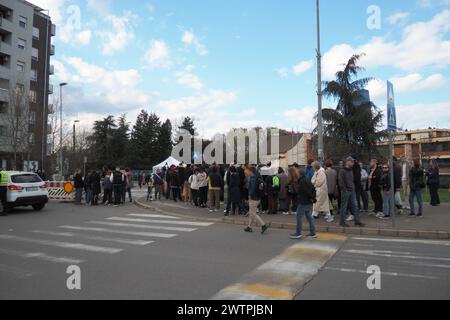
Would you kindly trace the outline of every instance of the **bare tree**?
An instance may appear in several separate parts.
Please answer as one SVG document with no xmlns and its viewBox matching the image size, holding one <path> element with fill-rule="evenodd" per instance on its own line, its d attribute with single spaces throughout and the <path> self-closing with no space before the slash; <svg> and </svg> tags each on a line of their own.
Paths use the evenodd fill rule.
<svg viewBox="0 0 450 320">
<path fill-rule="evenodd" d="M 29 98 L 24 86 L 18 83 L 15 88 L 11 88 L 9 92 L 9 101 L 7 109 L 6 118 L 5 116 L 7 127 L 7 138 L 10 144 L 12 154 L 13 170 L 17 170 L 18 156 L 26 152 L 30 152 L 33 141 L 33 133 L 30 132 L 30 122 L 31 116 Z"/>
</svg>

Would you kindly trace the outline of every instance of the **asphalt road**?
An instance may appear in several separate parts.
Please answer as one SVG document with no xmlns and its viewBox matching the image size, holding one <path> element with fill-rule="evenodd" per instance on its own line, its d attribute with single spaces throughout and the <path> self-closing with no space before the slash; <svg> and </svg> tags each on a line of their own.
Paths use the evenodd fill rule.
<svg viewBox="0 0 450 320">
<path fill-rule="evenodd" d="M 0 217 L 0 299 L 181 299 L 186 300 L 209 299 L 224 288 L 239 281 L 244 276 L 275 257 L 297 242 L 288 239 L 288 231 L 272 230 L 266 235 L 244 233 L 242 226 L 206 223 L 152 214 L 131 204 L 121 207 L 76 207 L 70 204 L 51 203 L 44 211 L 37 213 L 27 209 L 19 210 L 7 217 Z M 307 286 L 297 299 L 405 299 L 450 298 L 450 242 L 409 241 L 401 242 L 397 240 L 352 238 L 347 241 L 337 254 Z M 378 265 L 382 272 L 382 290 L 368 291 L 366 284 L 368 276 L 365 271 L 369 265 Z M 68 267 L 74 265 L 79 266 L 81 271 L 81 290 L 68 290 L 66 283 L 69 276 L 66 272 Z"/>
<path fill-rule="evenodd" d="M 125 207 L 78 207 L 68 204 L 51 204 L 43 211 L 38 213 L 25 209 L 0 219 L 0 299 L 208 299 L 228 285 L 272 258 L 292 243 L 283 231 L 274 230 L 263 237 L 260 233 L 245 234 L 242 227 L 230 225 L 197 224 L 191 221 L 154 216 L 148 216 L 149 212 L 128 203 Z M 71 291 L 67 290 L 66 281 L 69 276 L 66 272 L 69 265 L 79 265 L 81 270 L 81 291 Z"/>
<path fill-rule="evenodd" d="M 353 237 L 346 242 L 341 249 L 319 274 L 308 284 L 304 290 L 296 299 L 301 300 L 315 300 L 319 299 L 328 300 L 344 299 L 359 300 L 392 300 L 404 299 L 409 300 L 450 299 L 450 241 L 434 241 L 399 239 Z M 367 281 L 372 274 L 366 273 L 370 266 L 377 266 L 381 272 L 381 290 L 368 290 Z"/>
</svg>

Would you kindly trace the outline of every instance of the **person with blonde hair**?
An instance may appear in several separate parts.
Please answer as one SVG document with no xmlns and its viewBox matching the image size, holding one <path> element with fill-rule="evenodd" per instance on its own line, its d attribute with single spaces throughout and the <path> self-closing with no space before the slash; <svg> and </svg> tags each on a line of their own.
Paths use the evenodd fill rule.
<svg viewBox="0 0 450 320">
<path fill-rule="evenodd" d="M 330 203 L 328 195 L 327 177 L 325 171 L 321 166 L 319 162 L 316 161 L 311 164 L 315 172 L 313 176 L 311 181 L 314 186 L 316 190 L 316 202 L 313 208 L 313 217 L 318 218 L 321 213 L 325 213 L 325 218 L 329 224 L 334 221 L 334 219 L 330 211 Z"/>
</svg>

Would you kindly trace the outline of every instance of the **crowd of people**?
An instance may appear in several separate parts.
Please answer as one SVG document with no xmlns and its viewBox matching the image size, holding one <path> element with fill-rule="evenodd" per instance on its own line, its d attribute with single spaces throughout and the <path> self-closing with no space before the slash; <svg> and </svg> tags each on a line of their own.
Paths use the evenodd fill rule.
<svg viewBox="0 0 450 320">
<path fill-rule="evenodd" d="M 309 236 L 315 237 L 315 220 L 323 216 L 327 223 L 332 223 L 339 214 L 339 225 L 347 228 L 352 221 L 357 227 L 365 227 L 361 220 L 361 212 L 385 220 L 408 211 L 410 216 L 423 217 L 423 191 L 428 184 L 431 197 L 431 205 L 436 206 L 440 204 L 438 192 L 439 186 L 439 166 L 435 160 L 431 161 L 429 169 L 425 171 L 418 161 L 412 162 L 405 159 L 394 159 L 393 167 L 389 162 L 381 163 L 374 158 L 367 167 L 356 155 L 352 155 L 335 166 L 332 160 L 326 160 L 324 168 L 319 162 L 310 160 L 305 168 L 295 164 L 286 168 L 273 168 L 270 162 L 264 166 L 239 165 L 223 166 L 219 165 L 203 166 L 192 165 L 166 166 L 153 172 L 139 174 L 137 178 L 139 189 L 147 188 L 147 201 L 169 200 L 208 210 L 211 214 L 219 212 L 224 202 L 224 216 L 237 215 L 246 215 L 249 219 L 245 232 L 253 232 L 252 226 L 256 221 L 264 234 L 270 226 L 261 219 L 261 214 L 274 214 L 297 215 L 298 232 L 291 237 L 297 239 L 302 237 L 302 217 L 306 217 L 311 227 Z M 94 171 L 90 172 L 83 178 L 79 170 L 73 177 L 76 191 L 75 204 L 81 204 L 83 191 L 86 196 L 86 203 L 94 206 L 100 204 L 118 206 L 125 203 L 127 194 L 130 202 L 132 201 L 133 176 L 129 169 L 119 168 L 105 168 L 102 173 Z M 394 174 L 394 186 L 391 182 L 391 169 Z M 370 206 L 370 198 L 373 203 L 373 210 L 369 210 Z M 103 189 L 103 199 L 99 197 Z"/>
</svg>

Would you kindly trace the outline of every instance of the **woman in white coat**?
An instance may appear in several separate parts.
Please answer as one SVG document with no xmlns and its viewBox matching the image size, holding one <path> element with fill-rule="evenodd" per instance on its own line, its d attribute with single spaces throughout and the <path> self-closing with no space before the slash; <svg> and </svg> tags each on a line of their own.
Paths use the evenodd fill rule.
<svg viewBox="0 0 450 320">
<path fill-rule="evenodd" d="M 312 183 L 315 187 L 316 191 L 316 198 L 317 202 L 314 204 L 313 213 L 314 218 L 318 218 L 320 213 L 325 213 L 325 218 L 329 223 L 335 221 L 330 211 L 330 207 L 331 209 L 328 193 L 327 179 L 325 170 L 322 168 L 319 162 L 314 162 L 312 165 L 315 171 L 315 173 L 312 179 Z"/>
</svg>

